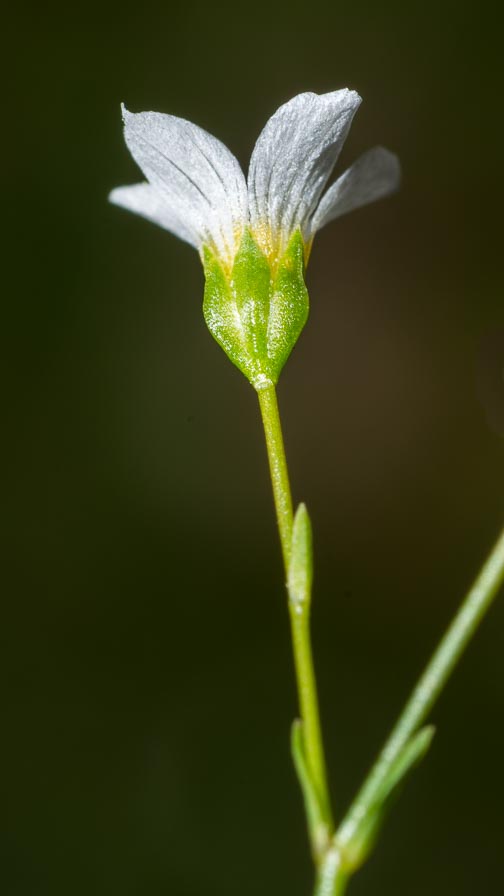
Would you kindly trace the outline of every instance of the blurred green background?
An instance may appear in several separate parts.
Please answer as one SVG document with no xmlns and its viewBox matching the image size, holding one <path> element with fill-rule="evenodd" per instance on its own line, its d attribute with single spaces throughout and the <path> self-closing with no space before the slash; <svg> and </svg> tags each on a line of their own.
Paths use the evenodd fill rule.
<svg viewBox="0 0 504 896">
<path fill-rule="evenodd" d="M 300 91 L 353 87 L 365 98 L 338 166 L 339 172 L 365 149 L 380 142 L 399 153 L 405 175 L 400 195 L 335 222 L 317 237 L 308 272 L 312 314 L 278 388 L 295 498 L 307 501 L 315 529 L 316 581 L 313 629 L 331 778 L 339 811 L 348 803 L 419 671 L 500 529 L 503 508 L 504 350 L 501 201 L 503 141 L 501 45 L 495 6 L 485 3 L 326 3 L 146 3 L 24 4 L 6 20 L 7 79 L 4 83 L 4 208 L 9 242 L 6 275 L 8 397 L 4 404 L 6 554 L 1 653 L 3 664 L 0 884 L 4 896 L 208 896 L 307 895 L 312 880 L 300 798 L 289 758 L 289 726 L 296 708 L 280 557 L 255 394 L 206 332 L 201 312 L 203 277 L 196 253 L 163 231 L 106 204 L 108 190 L 140 176 L 123 143 L 119 106 L 173 113 L 199 123 L 227 143 L 245 167 L 259 130 L 278 105 Z M 372 859 L 351 885 L 354 896 L 498 893 L 502 886 L 504 712 L 503 599 L 494 608 L 433 715 L 438 731 L 432 753 L 407 786 Z"/>
</svg>

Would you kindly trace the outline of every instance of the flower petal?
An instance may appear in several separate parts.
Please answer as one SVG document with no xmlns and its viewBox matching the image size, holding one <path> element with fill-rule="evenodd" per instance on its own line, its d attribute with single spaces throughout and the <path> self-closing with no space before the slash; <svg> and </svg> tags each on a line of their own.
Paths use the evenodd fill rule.
<svg viewBox="0 0 504 896">
<path fill-rule="evenodd" d="M 321 95 L 310 93 L 300 94 L 284 105 L 270 118 L 258 139 L 252 155 L 248 179 L 249 206 L 252 229 L 267 252 L 281 251 L 294 231 L 299 227 L 303 234 L 335 164 L 348 132 L 352 120 L 361 100 L 356 92 L 344 89 Z"/>
<path fill-rule="evenodd" d="M 126 143 L 136 162 L 178 220 L 182 222 L 197 246 L 210 245 L 224 259 L 231 262 L 237 249 L 246 222 L 247 200 L 245 179 L 238 162 L 229 150 L 218 140 L 196 125 L 174 116 L 151 112 L 133 114 L 123 108 Z"/>
<path fill-rule="evenodd" d="M 198 244 L 193 234 L 180 219 L 158 191 L 150 183 L 144 182 L 133 185 L 116 188 L 109 194 L 109 202 L 142 216 L 165 229 L 173 233 L 181 239 L 198 248 Z"/>
<path fill-rule="evenodd" d="M 328 190 L 321 200 L 310 224 L 310 236 L 330 221 L 346 213 L 390 194 L 398 188 L 400 180 L 400 164 L 397 156 L 383 147 L 378 146 L 366 152 L 346 171 L 338 179 Z"/>
</svg>

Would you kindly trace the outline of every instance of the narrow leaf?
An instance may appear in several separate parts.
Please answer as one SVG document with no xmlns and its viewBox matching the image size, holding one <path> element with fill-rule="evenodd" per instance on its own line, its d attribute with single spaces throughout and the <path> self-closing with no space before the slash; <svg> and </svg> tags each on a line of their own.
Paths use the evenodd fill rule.
<svg viewBox="0 0 504 896">
<path fill-rule="evenodd" d="M 294 765 L 302 791 L 308 822 L 309 829 L 312 830 L 316 827 L 319 821 L 319 812 L 317 795 L 311 781 L 305 757 L 304 750 L 302 724 L 301 719 L 297 719 L 292 723 L 291 732 L 291 748 Z"/>
<path fill-rule="evenodd" d="M 291 729 L 291 750 L 294 764 L 302 793 L 313 855 L 317 862 L 328 845 L 329 834 L 321 812 L 317 794 L 311 779 L 305 756 L 303 733 L 303 725 L 301 720 L 297 719 L 293 722 Z"/>
<path fill-rule="evenodd" d="M 374 846 L 394 799 L 397 795 L 401 785 L 409 774 L 422 760 L 428 751 L 435 732 L 434 726 L 426 726 L 419 731 L 405 744 L 373 800 L 367 807 L 362 807 L 363 815 L 356 832 L 346 849 L 347 860 L 352 869 L 356 870 L 367 860 Z"/>
<path fill-rule="evenodd" d="M 409 740 L 403 748 L 382 784 L 377 796 L 376 802 L 381 803 L 388 799 L 404 780 L 411 771 L 420 763 L 427 753 L 430 747 L 435 731 L 435 727 L 431 725 L 422 728 Z"/>
<path fill-rule="evenodd" d="M 309 516 L 305 505 L 301 503 L 297 509 L 294 520 L 291 547 L 291 555 L 288 573 L 288 586 L 289 598 L 292 606 L 300 611 L 309 609 L 313 572 L 312 530 Z"/>
</svg>

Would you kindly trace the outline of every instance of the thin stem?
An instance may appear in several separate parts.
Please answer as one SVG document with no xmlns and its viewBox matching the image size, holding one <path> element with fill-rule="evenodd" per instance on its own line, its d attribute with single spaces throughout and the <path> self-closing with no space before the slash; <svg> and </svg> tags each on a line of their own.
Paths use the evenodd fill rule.
<svg viewBox="0 0 504 896">
<path fill-rule="evenodd" d="M 258 391 L 259 403 L 266 440 L 267 450 L 276 512 L 285 570 L 287 576 L 289 567 L 293 525 L 293 510 L 286 456 L 275 388 L 272 384 Z"/>
<path fill-rule="evenodd" d="M 504 529 L 479 575 L 420 678 L 390 736 L 369 775 L 349 810 L 336 835 L 336 840 L 342 849 L 352 839 L 359 824 L 372 806 L 384 780 L 404 746 L 425 720 L 467 645 L 504 581 Z"/>
<path fill-rule="evenodd" d="M 346 891 L 349 879 L 349 875 L 342 867 L 342 858 L 340 850 L 333 847 L 328 850 L 326 854 L 318 875 L 315 888 L 314 896 L 342 896 Z"/>
<path fill-rule="evenodd" d="M 303 741 L 307 768 L 318 798 L 321 819 L 325 829 L 316 838 L 321 845 L 334 832 L 327 780 L 319 714 L 317 691 L 311 645 L 308 607 L 295 607 L 289 602 L 292 639 L 301 718 L 303 729 Z M 258 391 L 259 402 L 265 434 L 278 525 L 286 575 L 288 577 L 293 527 L 293 510 L 285 452 L 275 388 L 271 385 Z"/>
</svg>

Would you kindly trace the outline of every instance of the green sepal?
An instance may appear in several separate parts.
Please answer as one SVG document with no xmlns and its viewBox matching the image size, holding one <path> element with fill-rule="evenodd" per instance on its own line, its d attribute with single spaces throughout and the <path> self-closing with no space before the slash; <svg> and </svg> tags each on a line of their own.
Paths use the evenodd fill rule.
<svg viewBox="0 0 504 896">
<path fill-rule="evenodd" d="M 376 843 L 379 834 L 393 802 L 406 778 L 411 772 L 423 759 L 429 750 L 435 731 L 434 726 L 426 726 L 421 729 L 406 743 L 393 764 L 388 774 L 384 779 L 370 806 L 366 810 L 364 816 L 350 842 L 345 845 L 345 861 L 352 872 L 357 870 L 368 858 Z"/>
<path fill-rule="evenodd" d="M 268 353 L 276 372 L 275 382 L 284 366 L 306 323 L 309 312 L 309 298 L 304 279 L 305 264 L 304 259 L 305 246 L 301 234 L 298 230 L 291 238 L 286 251 L 280 260 L 272 288 L 268 326 Z"/>
<path fill-rule="evenodd" d="M 308 295 L 304 281 L 304 244 L 299 230 L 293 235 L 274 272 L 266 257 L 253 238 L 249 230 L 245 231 L 230 273 L 226 272 L 217 257 L 205 246 L 203 252 L 203 261 L 206 280 L 203 307 L 204 316 L 209 330 L 231 360 L 257 389 L 276 382 L 285 363 L 306 322 L 309 308 Z"/>
</svg>

